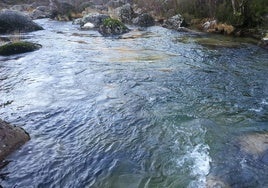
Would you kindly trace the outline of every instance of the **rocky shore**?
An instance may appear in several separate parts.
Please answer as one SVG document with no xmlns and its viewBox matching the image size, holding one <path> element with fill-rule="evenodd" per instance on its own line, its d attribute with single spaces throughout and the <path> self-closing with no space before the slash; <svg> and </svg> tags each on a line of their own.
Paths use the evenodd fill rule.
<svg viewBox="0 0 268 188">
<path fill-rule="evenodd" d="M 0 9 L 8 9 L 23 12 L 33 19 L 49 18 L 61 21 L 74 21 L 74 23 L 78 23 L 82 29 L 89 29 L 96 28 L 106 36 L 119 35 L 128 31 L 126 30 L 120 32 L 120 27 L 107 28 L 103 26 L 104 17 L 118 20 L 123 24 L 135 25 L 141 27 L 149 27 L 157 24 L 167 28 L 176 30 L 182 32 L 196 31 L 201 32 L 220 34 L 236 37 L 250 37 L 256 39 L 257 43 L 263 47 L 267 47 L 267 37 L 268 35 L 267 28 L 263 27 L 255 28 L 241 28 L 225 23 L 220 22 L 214 18 L 186 19 L 180 14 L 176 13 L 170 14 L 170 13 L 165 16 L 157 15 L 157 11 L 149 11 L 144 7 L 140 7 L 131 0 L 104 0 L 96 1 L 92 0 L 86 1 L 79 1 L 79 4 L 75 1 L 53 0 L 48 0 L 44 1 L 33 1 L 29 4 L 28 0 L 28 4 L 22 3 L 18 4 L 14 4 L 16 1 L 8 3 L 0 3 Z M 106 28 L 107 31 L 103 31 L 101 28 Z M 95 13 L 95 18 L 91 16 Z M 100 14 L 100 17 L 96 16 L 96 14 Z M 96 19 L 102 19 L 97 21 L 96 25 Z M 267 19 L 265 23 L 267 22 L 268 17 L 264 17 Z"/>
</svg>

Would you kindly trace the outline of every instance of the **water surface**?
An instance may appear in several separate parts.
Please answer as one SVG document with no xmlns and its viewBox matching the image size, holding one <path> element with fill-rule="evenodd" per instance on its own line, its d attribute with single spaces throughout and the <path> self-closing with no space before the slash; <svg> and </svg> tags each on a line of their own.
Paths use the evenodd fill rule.
<svg viewBox="0 0 268 188">
<path fill-rule="evenodd" d="M 141 30 L 135 28 L 129 33 L 118 38 L 104 38 L 96 31 L 82 31 L 71 23 L 43 20 L 38 21 L 46 30 L 22 35 L 24 39 L 39 43 L 43 46 L 40 50 L 26 54 L 0 58 L 0 117 L 27 130 L 31 136 L 31 140 L 7 159 L 12 162 L 0 172 L 6 174 L 0 181 L 1 186 L 8 187 L 145 187 L 151 188 L 160 187 L 206 187 L 208 177 L 213 177 L 233 187 L 268 187 L 268 164 L 242 153 L 236 143 L 238 137 L 247 133 L 268 131 L 268 52 L 256 46 L 238 41 L 231 41 L 237 45 L 210 46 L 198 43 L 199 36 L 169 30 L 156 26 Z M 200 37 L 209 41 L 212 36 L 204 36 Z M 217 41 L 228 40 L 216 37 Z"/>
</svg>

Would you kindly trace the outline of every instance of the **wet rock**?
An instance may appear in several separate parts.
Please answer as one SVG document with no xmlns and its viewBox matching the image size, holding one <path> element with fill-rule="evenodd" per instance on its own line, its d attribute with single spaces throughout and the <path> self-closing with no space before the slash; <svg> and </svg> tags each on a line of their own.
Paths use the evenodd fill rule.
<svg viewBox="0 0 268 188">
<path fill-rule="evenodd" d="M 5 122 L 0 119 L 0 161 L 1 161 L 11 153 L 17 149 L 29 140 L 30 140 L 30 137 L 28 133 L 27 133 L 21 128 L 14 126 L 11 125 Z"/>
<path fill-rule="evenodd" d="M 123 23 L 118 20 L 110 18 L 106 18 L 108 19 L 105 19 L 103 23 L 99 28 L 99 32 L 104 36 L 108 36 L 119 35 L 129 32 L 129 30 Z"/>
<path fill-rule="evenodd" d="M 10 43 L 0 46 L 0 55 L 5 56 L 7 56 L 17 54 L 23 53 L 30 52 L 37 50 L 41 48 L 41 45 L 33 43 L 21 41 L 19 42 L 14 42 Z"/>
<path fill-rule="evenodd" d="M 163 27 L 165 27 L 169 29 L 180 30 L 180 28 L 185 26 L 184 22 L 184 18 L 179 14 L 176 15 L 170 18 L 165 21 L 164 22 Z"/>
<path fill-rule="evenodd" d="M 118 12 L 118 16 L 120 20 L 124 23 L 129 23 L 129 25 L 132 21 L 132 20 L 135 16 L 135 14 L 133 9 L 131 5 L 130 4 L 127 4 L 123 5 L 123 6 L 119 8 Z"/>
<path fill-rule="evenodd" d="M 138 25 L 136 26 L 146 27 L 153 26 L 155 23 L 154 19 L 151 15 L 147 13 L 142 13 L 144 14 L 139 15 L 137 18 L 133 19 L 133 24 Z"/>
<path fill-rule="evenodd" d="M 5 11 L 0 12 L 0 34 L 6 34 L 16 32 L 29 32 L 33 31 L 42 30 L 43 28 L 31 20 L 31 18 L 23 14 L 16 11 L 7 10 L 3 10 Z"/>
<path fill-rule="evenodd" d="M 86 15 L 81 19 L 80 24 L 82 26 L 83 26 L 88 23 L 89 23 L 93 24 L 97 29 L 104 21 L 104 20 L 110 18 L 108 15 L 97 13 L 91 13 L 87 15 Z"/>
</svg>

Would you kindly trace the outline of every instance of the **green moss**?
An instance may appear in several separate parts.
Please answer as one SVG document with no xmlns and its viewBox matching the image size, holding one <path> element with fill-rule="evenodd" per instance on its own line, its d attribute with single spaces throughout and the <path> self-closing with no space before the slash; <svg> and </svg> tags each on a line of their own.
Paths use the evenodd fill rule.
<svg viewBox="0 0 268 188">
<path fill-rule="evenodd" d="M 17 54 L 23 53 L 30 52 L 37 50 L 42 47 L 41 46 L 41 45 L 29 42 L 20 41 L 18 42 L 14 42 L 6 44 L 2 46 L 0 46 L 0 55 L 5 56 Z"/>
<path fill-rule="evenodd" d="M 116 19 L 111 18 L 107 18 L 103 21 L 103 25 L 106 27 L 110 28 L 114 28 L 118 27 L 122 29 L 127 29 L 127 27 L 120 21 Z"/>
</svg>

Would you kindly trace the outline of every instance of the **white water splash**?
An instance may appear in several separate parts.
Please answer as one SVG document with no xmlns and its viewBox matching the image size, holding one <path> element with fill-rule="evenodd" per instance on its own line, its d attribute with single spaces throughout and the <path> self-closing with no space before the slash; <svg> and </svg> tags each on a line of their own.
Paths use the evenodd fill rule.
<svg viewBox="0 0 268 188">
<path fill-rule="evenodd" d="M 206 187 L 206 177 L 208 174 L 210 169 L 210 165 L 211 159 L 209 155 L 209 145 L 199 144 L 195 146 L 189 155 L 189 157 L 193 159 L 194 164 L 192 167 L 192 175 L 196 177 L 196 180 L 192 181 L 189 185 L 188 187 L 191 188 L 201 188 Z"/>
</svg>

